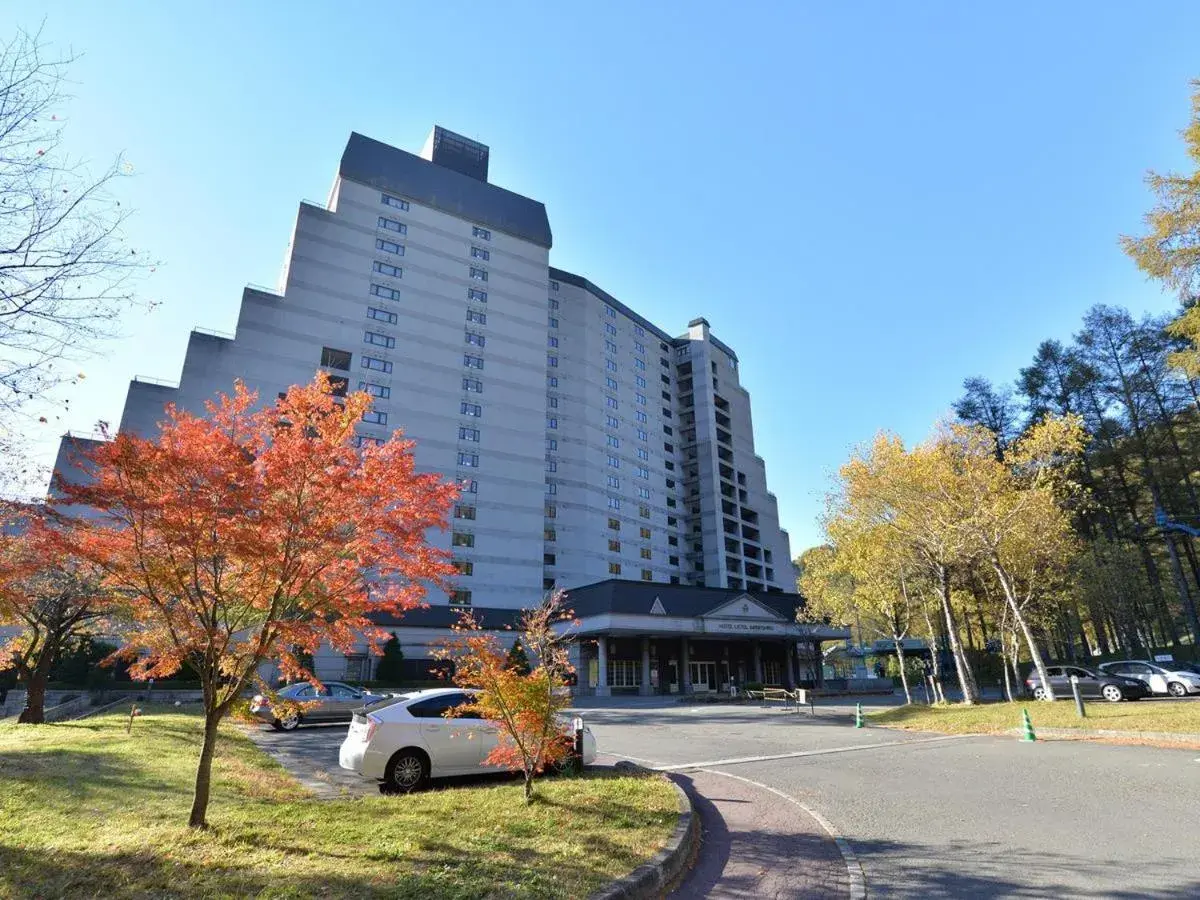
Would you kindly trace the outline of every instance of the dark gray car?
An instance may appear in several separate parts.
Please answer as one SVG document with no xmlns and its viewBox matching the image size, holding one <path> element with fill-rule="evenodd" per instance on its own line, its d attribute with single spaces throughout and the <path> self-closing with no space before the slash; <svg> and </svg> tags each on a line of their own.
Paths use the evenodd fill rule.
<svg viewBox="0 0 1200 900">
<path fill-rule="evenodd" d="M 250 712 L 279 730 L 291 731 L 303 722 L 350 722 L 355 711 L 384 697 L 341 682 L 325 681 L 320 691 L 308 682 L 299 682 L 280 689 L 277 693 L 280 700 L 289 702 L 279 714 L 272 710 L 269 698 L 257 694 L 251 701 Z"/>
<path fill-rule="evenodd" d="M 1149 693 L 1148 687 L 1142 682 L 1135 679 L 1107 673 L 1075 665 L 1053 665 L 1047 667 L 1047 674 L 1056 699 L 1068 699 L 1072 697 L 1071 676 L 1077 676 L 1081 697 L 1091 699 L 1102 699 L 1115 702 L 1140 699 Z M 1037 699 L 1044 699 L 1046 695 L 1036 668 L 1030 672 L 1025 684 Z"/>
</svg>

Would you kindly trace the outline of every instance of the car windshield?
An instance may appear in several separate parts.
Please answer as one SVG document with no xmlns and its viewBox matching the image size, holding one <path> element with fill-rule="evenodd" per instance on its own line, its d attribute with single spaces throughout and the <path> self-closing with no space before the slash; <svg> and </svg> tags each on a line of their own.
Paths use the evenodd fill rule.
<svg viewBox="0 0 1200 900">
<path fill-rule="evenodd" d="M 370 712 L 382 709 L 403 701 L 410 699 L 415 695 L 412 694 L 400 694 L 380 699 L 370 703 L 364 707 L 366 712 Z"/>
<path fill-rule="evenodd" d="M 1200 665 L 1192 663 L 1175 663 L 1172 670 L 1177 671 L 1188 672 L 1194 674 L 1200 674 Z"/>
</svg>

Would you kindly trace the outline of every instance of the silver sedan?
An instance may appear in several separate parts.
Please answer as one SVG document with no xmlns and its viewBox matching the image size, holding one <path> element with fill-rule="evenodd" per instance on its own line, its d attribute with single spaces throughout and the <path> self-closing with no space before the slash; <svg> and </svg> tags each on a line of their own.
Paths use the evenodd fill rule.
<svg viewBox="0 0 1200 900">
<path fill-rule="evenodd" d="M 270 698 L 258 694 L 251 700 L 250 712 L 279 730 L 292 731 L 303 722 L 350 722 L 355 711 L 384 697 L 340 682 L 326 681 L 320 690 L 307 682 L 299 682 L 280 689 L 277 694 L 282 703 L 278 711 L 271 708 Z"/>
</svg>

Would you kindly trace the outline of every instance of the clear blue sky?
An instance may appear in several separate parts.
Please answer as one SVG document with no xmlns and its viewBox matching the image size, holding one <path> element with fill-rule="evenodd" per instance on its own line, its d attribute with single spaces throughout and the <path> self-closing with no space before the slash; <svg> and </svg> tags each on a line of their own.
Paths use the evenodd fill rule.
<svg viewBox="0 0 1200 900">
<path fill-rule="evenodd" d="M 123 150 L 138 172 L 121 190 L 137 214 L 130 235 L 163 264 L 146 287 L 165 306 L 128 322 L 126 338 L 83 366 L 88 381 L 71 393 L 71 413 L 46 425 L 45 448 L 65 426 L 87 431 L 98 418 L 117 422 L 131 375 L 177 379 L 191 326 L 233 330 L 243 283 L 275 283 L 300 198 L 324 199 L 350 130 L 416 151 L 435 121 L 491 145 L 492 181 L 546 202 L 555 236 L 552 264 L 586 276 L 673 333 L 701 314 L 743 359 L 742 377 L 753 396 L 757 442 L 796 554 L 819 539 L 816 519 L 831 474 L 853 446 L 885 428 L 919 440 L 958 394 L 964 375 L 1011 379 L 1044 337 L 1069 337 L 1087 306 L 1104 301 L 1157 312 L 1173 305 L 1121 255 L 1117 234 L 1136 229 L 1149 200 L 1140 181 L 1144 170 L 1183 164 L 1177 131 L 1187 121 L 1189 79 L 1200 74 L 1200 3 L 1156 4 L 1151 12 L 1120 3 L 610 3 L 593 5 L 550 3 L 27 3 L 4 26 L 45 24 L 46 39 L 86 54 L 74 69 L 68 146 L 99 162 Z"/>
</svg>

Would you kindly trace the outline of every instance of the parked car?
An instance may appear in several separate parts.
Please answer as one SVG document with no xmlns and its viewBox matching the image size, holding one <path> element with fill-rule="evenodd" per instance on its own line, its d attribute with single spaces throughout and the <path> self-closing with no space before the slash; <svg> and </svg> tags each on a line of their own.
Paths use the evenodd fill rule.
<svg viewBox="0 0 1200 900">
<path fill-rule="evenodd" d="M 269 698 L 260 694 L 251 699 L 250 712 L 279 730 L 292 731 L 303 722 L 350 722 L 355 711 L 384 697 L 340 682 L 326 681 L 320 691 L 308 682 L 299 682 L 280 689 L 277 693 L 281 700 L 289 701 L 289 705 L 280 714 L 272 709 Z"/>
<path fill-rule="evenodd" d="M 1073 697 L 1070 679 L 1072 675 L 1077 676 L 1081 697 L 1118 702 L 1122 700 L 1136 700 L 1148 695 L 1149 689 L 1145 683 L 1139 680 L 1079 666 L 1047 666 L 1047 674 L 1056 699 L 1064 699 Z M 1046 699 L 1046 692 L 1035 667 L 1026 679 L 1026 684 L 1037 700 Z"/>
<path fill-rule="evenodd" d="M 1137 679 L 1146 683 L 1152 693 L 1183 697 L 1190 693 L 1200 693 L 1200 669 L 1185 663 L 1159 663 L 1137 660 L 1108 662 L 1100 664 L 1099 669 L 1107 673 Z"/>
<path fill-rule="evenodd" d="M 497 728 L 492 722 L 466 716 L 447 718 L 447 710 L 471 704 L 471 693 L 462 689 L 439 688 L 398 695 L 374 703 L 354 715 L 351 726 L 339 752 L 339 766 L 381 782 L 381 790 L 390 793 L 407 793 L 424 787 L 432 778 L 503 771 L 503 767 L 485 766 L 483 761 L 499 741 Z M 583 762 L 590 765 L 596 757 L 596 742 L 590 730 L 584 726 Z M 564 721 L 562 727 L 565 734 L 569 728 Z"/>
</svg>

